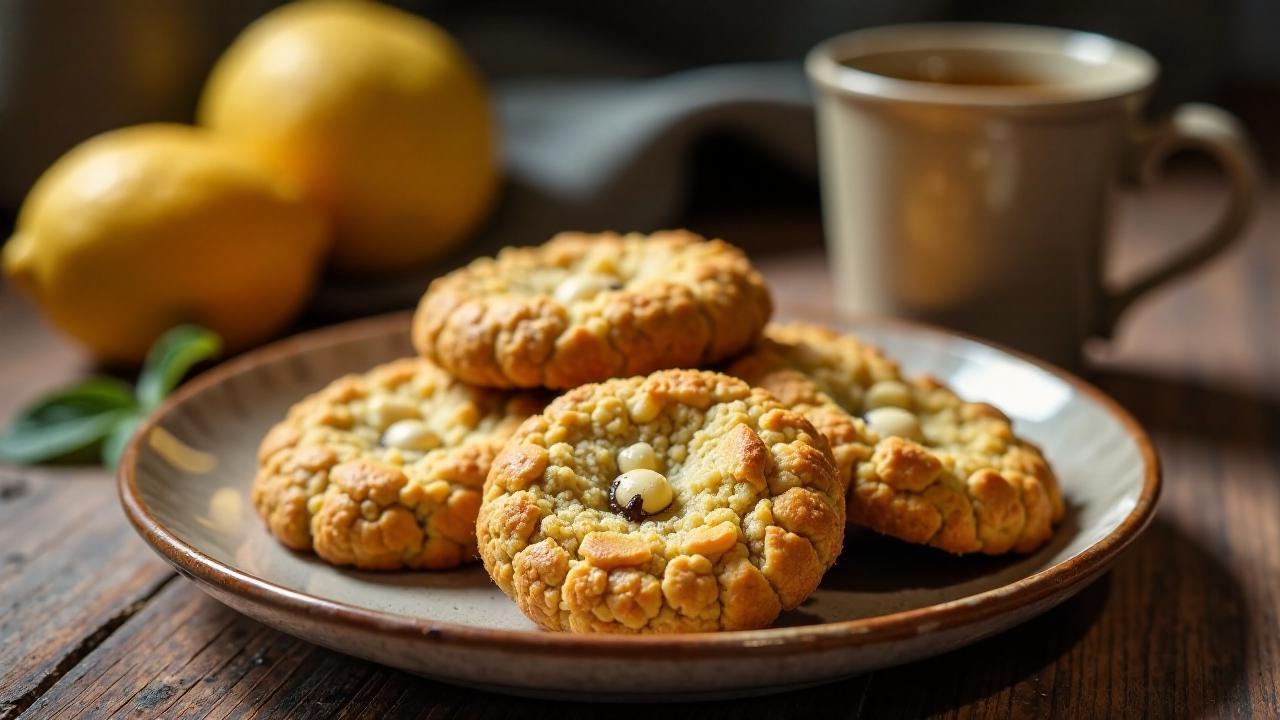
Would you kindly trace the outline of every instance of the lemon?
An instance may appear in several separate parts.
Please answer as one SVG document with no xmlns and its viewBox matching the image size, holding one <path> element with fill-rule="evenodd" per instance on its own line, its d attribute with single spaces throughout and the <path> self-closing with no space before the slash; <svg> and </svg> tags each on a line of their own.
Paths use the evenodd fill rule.
<svg viewBox="0 0 1280 720">
<path fill-rule="evenodd" d="M 451 37 L 430 22 L 396 9 L 369 2 L 313 0 L 285 5 L 253 23 L 230 47 L 216 65 L 202 94 L 199 122 L 249 147 L 302 187 L 307 196 L 327 210 L 335 225 L 334 268 L 353 273 L 386 272 L 425 261 L 453 248 L 473 230 L 491 203 L 496 188 L 494 116 L 477 72 Z"/>
<path fill-rule="evenodd" d="M 322 213 L 273 176 L 256 157 L 200 128 L 154 123 L 96 136 L 67 153 L 41 176 L 23 203 L 14 235 L 4 247 L 4 268 L 17 285 L 33 297 L 52 323 L 106 361 L 140 362 L 152 342 L 173 325 L 192 321 L 218 332 L 230 348 L 244 347 L 269 337 L 295 316 L 310 292 L 326 251 L 328 227 Z"/>
</svg>

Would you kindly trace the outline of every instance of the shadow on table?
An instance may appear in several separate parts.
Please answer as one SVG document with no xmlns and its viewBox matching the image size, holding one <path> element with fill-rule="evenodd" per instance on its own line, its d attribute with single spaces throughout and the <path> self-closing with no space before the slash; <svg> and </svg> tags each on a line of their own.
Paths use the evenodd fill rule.
<svg viewBox="0 0 1280 720">
<path fill-rule="evenodd" d="M 819 716 L 922 717 L 972 705 L 976 714 L 1082 717 L 1213 715 L 1238 694 L 1250 630 L 1241 588 L 1235 578 L 1208 552 L 1171 523 L 1159 517 L 1110 572 L 1065 603 L 1020 627 L 942 656 L 833 683 L 768 697 L 683 704 L 634 706 L 564 703 L 506 697 L 422 681 L 408 691 L 436 710 L 482 707 L 495 715 L 523 717 L 590 718 L 607 714 L 613 718 L 754 717 L 814 717 Z M 1180 572 L 1170 572 L 1170 563 L 1180 564 Z M 1189 682 L 1197 692 L 1183 691 Z"/>
<path fill-rule="evenodd" d="M 1280 397 L 1268 395 L 1266 390 L 1237 388 L 1219 380 L 1209 382 L 1150 374 L 1124 368 L 1101 368 L 1089 372 L 1087 377 L 1132 412 L 1143 425 L 1154 433 L 1171 434 L 1196 443 L 1220 443 L 1231 447 L 1252 446 L 1265 450 L 1274 447 L 1280 439 L 1269 426 L 1269 418 L 1280 417 Z"/>
<path fill-rule="evenodd" d="M 1089 630 L 1107 602 L 1112 582 L 1106 575 L 1066 603 L 1023 626 L 970 647 L 929 660 L 814 687 L 776 695 L 742 699 L 659 705 L 570 704 L 541 700 L 528 700 L 481 693 L 485 710 L 502 717 L 554 717 L 560 720 L 601 717 L 651 719 L 657 715 L 665 719 L 723 717 L 918 717 L 981 699 L 1028 677 L 1073 648 Z M 437 705 L 463 707 L 478 693 L 422 681 L 431 688 L 422 693 Z"/>
<path fill-rule="evenodd" d="M 975 714 L 1015 714 L 1028 717 L 1156 717 L 1214 715 L 1213 709 L 1238 692 L 1250 630 L 1241 585 L 1217 559 L 1170 522 L 1158 517 L 1108 574 L 1068 602 L 1025 625 L 979 643 L 942 656 L 874 674 L 861 707 L 867 717 L 918 717 L 942 713 L 960 706 L 976 705 Z M 1197 686 L 1197 693 L 1180 691 L 1189 685 Z"/>
</svg>

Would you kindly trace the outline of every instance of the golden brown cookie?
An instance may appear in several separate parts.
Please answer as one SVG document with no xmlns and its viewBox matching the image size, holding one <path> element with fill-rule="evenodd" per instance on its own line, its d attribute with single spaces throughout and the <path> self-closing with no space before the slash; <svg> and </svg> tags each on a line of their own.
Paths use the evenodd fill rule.
<svg viewBox="0 0 1280 720">
<path fill-rule="evenodd" d="M 565 394 L 520 427 L 491 468 L 477 526 L 481 557 L 492 578 L 531 619 L 546 629 L 582 632 L 657 633 L 761 628 L 771 624 L 781 611 L 797 606 L 813 591 L 842 548 L 844 520 L 842 489 L 826 441 L 801 414 L 785 407 L 766 392 L 717 372 L 667 369 L 650 375 L 582 386 Z"/>
<path fill-rule="evenodd" d="M 678 367 L 696 367 L 725 359 L 751 346 L 772 312 L 771 298 L 762 279 L 738 249 L 720 240 L 706 240 L 685 230 L 642 235 L 562 233 L 542 246 L 503 249 L 495 258 L 482 258 L 433 282 L 420 303 L 413 324 L 413 342 L 419 353 L 466 382 L 492 387 L 533 387 L 570 388 L 585 383 Z"/>
<path fill-rule="evenodd" d="M 728 372 L 766 389 L 803 412 L 830 441 L 840 474 L 848 484 L 848 521 L 913 543 L 926 544 L 954 553 L 1031 552 L 1047 541 L 1065 512 L 1056 477 L 1037 447 L 1015 435 L 1008 418 L 990 404 L 965 402 L 933 378 L 905 379 L 894 362 L 857 338 L 812 325 L 769 325 L 758 348 L 734 363 Z"/>
<path fill-rule="evenodd" d="M 259 468 L 252 487 L 252 502 L 279 541 L 296 550 L 312 550 L 327 562 L 367 569 L 450 568 L 475 558 L 475 519 L 480 504 L 482 483 L 497 452 L 522 420 L 543 408 L 541 399 L 530 393 L 513 393 L 476 388 L 459 383 L 425 359 L 396 360 L 361 375 L 348 375 L 300 402 L 263 438 L 258 455 Z"/>
</svg>

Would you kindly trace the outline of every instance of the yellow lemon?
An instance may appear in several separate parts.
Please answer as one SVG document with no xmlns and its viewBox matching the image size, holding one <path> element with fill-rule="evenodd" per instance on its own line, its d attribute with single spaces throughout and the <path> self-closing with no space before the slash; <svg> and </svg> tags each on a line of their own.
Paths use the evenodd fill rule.
<svg viewBox="0 0 1280 720">
<path fill-rule="evenodd" d="M 201 123 L 249 147 L 301 186 L 310 198 L 327 209 L 336 227 L 332 263 L 337 269 L 358 273 L 394 270 L 430 259 L 457 245 L 477 225 L 491 202 L 496 186 L 494 120 L 488 99 L 477 72 L 448 34 L 429 22 L 396 9 L 369 2 L 313 0 L 285 5 L 255 22 L 230 47 L 212 71 L 198 109 Z"/>
<path fill-rule="evenodd" d="M 304 303 L 323 262 L 329 228 L 321 212 L 272 175 L 255 157 L 203 129 L 179 125 L 153 124 L 109 132 L 85 142 L 58 160 L 37 182 L 22 205 L 14 235 L 4 247 L 4 270 L 32 296 L 51 321 L 105 361 L 138 362 L 163 331 L 182 322 L 197 322 L 219 333 L 230 348 L 244 347 L 268 337 L 288 323 Z"/>
</svg>

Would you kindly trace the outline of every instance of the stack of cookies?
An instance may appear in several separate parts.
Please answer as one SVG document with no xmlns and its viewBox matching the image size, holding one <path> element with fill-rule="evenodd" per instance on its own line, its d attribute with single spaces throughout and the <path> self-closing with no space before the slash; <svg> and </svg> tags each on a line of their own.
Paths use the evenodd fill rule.
<svg viewBox="0 0 1280 720">
<path fill-rule="evenodd" d="M 252 501 L 280 542 L 334 564 L 379 570 L 451 568 L 480 558 L 493 581 L 537 624 L 552 631 L 648 633 L 764 628 L 810 595 L 842 551 L 846 522 L 953 553 L 1028 553 L 1046 542 L 1064 511 L 1056 479 L 1039 450 L 1013 433 L 1009 419 L 990 405 L 966 402 L 931 378 L 905 378 L 895 363 L 855 337 L 808 325 L 768 325 L 773 306 L 767 287 L 741 251 L 726 243 L 680 231 L 641 236 L 563 234 L 536 248 L 509 248 L 432 282 L 414 317 L 412 336 L 418 355 L 338 380 L 295 406 L 261 443 Z"/>
</svg>

